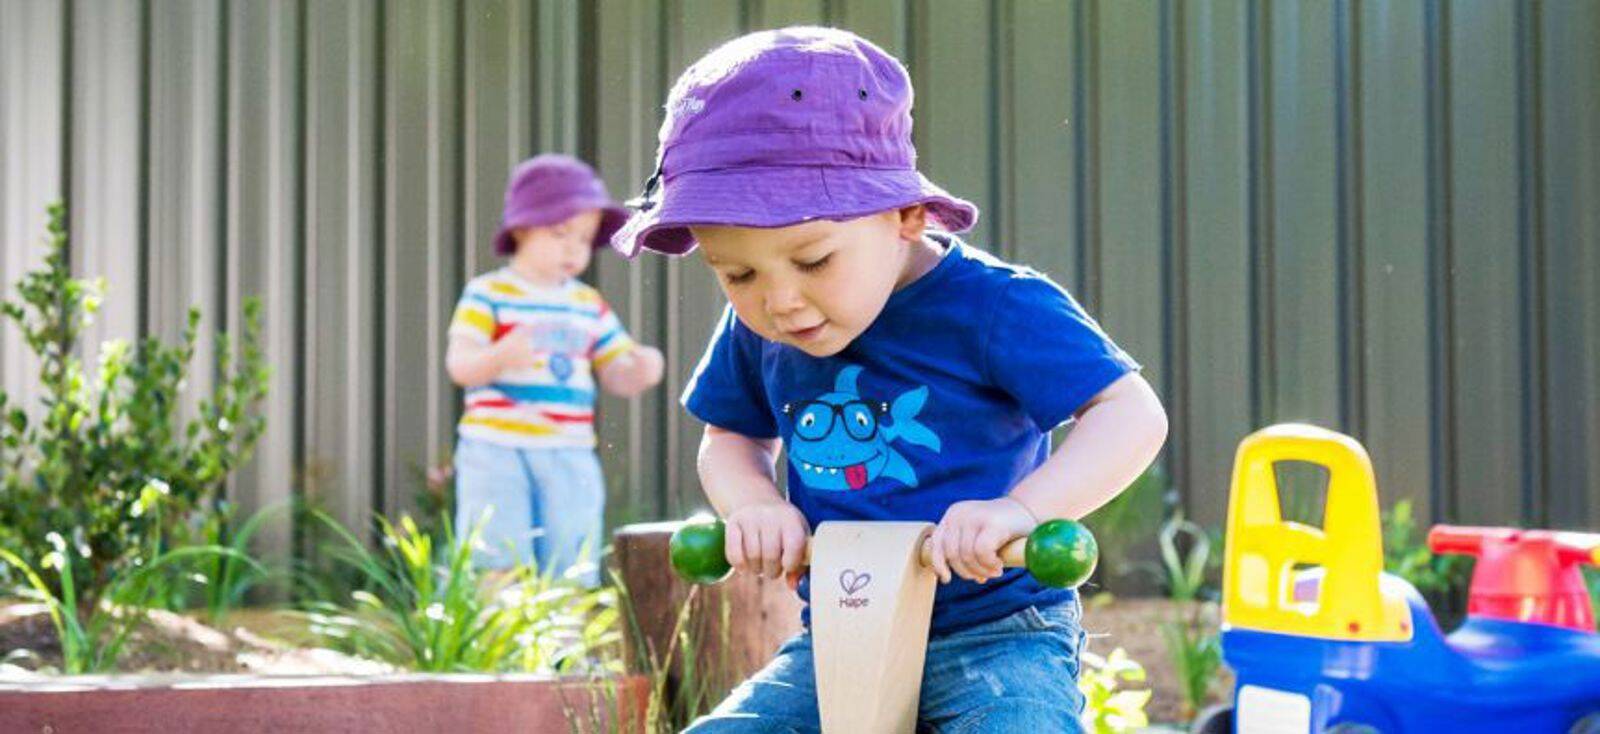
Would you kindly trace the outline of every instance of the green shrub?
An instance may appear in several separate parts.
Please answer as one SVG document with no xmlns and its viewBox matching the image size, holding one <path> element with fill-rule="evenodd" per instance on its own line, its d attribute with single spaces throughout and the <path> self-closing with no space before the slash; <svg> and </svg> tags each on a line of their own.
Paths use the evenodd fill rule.
<svg viewBox="0 0 1600 734">
<path fill-rule="evenodd" d="M 17 286 L 20 301 L 0 300 L 0 312 L 20 330 L 25 344 L 38 358 L 41 399 L 34 414 L 0 394 L 0 540 L 27 568 L 44 569 L 47 557 L 61 561 L 63 574 L 49 581 L 51 594 L 65 599 L 64 579 L 70 574 L 78 607 L 92 614 L 115 581 L 141 566 L 148 568 L 170 548 L 188 543 L 213 512 L 227 475 L 247 459 L 265 425 L 256 410 L 267 390 L 268 374 L 259 346 L 259 302 L 247 301 L 238 361 L 232 359 L 233 346 L 226 334 L 218 337 L 216 382 L 212 393 L 198 402 L 197 417 L 185 423 L 178 416 L 197 339 L 200 313 L 192 308 L 179 343 L 171 346 L 154 339 L 103 344 L 95 373 L 86 373 L 77 356 L 82 334 L 99 307 L 104 284 L 74 278 L 69 271 L 64 207 L 50 207 L 49 246 L 43 267 L 25 274 Z M 61 554 L 47 539 L 53 532 L 78 552 Z"/>
<path fill-rule="evenodd" d="M 1413 516 L 1412 505 L 1409 500 L 1399 500 L 1381 516 L 1385 570 L 1410 582 L 1426 599 L 1438 618 L 1439 624 L 1446 629 L 1454 627 L 1465 616 L 1465 601 L 1473 565 L 1471 557 L 1455 555 L 1435 555 L 1428 547 L 1425 533 L 1418 526 Z"/>
</svg>

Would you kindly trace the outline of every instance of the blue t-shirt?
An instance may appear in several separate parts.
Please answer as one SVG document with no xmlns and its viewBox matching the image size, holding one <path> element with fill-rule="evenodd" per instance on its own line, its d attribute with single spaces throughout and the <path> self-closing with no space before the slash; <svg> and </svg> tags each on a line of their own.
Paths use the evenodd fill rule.
<svg viewBox="0 0 1600 734">
<path fill-rule="evenodd" d="M 939 522 L 952 503 L 1001 497 L 1048 458 L 1050 430 L 1069 420 L 1091 397 L 1139 365 L 1115 344 L 1064 289 L 1034 270 L 1006 263 L 947 236 L 933 237 L 947 252 L 931 271 L 893 293 L 869 328 L 838 354 L 823 359 L 762 338 L 742 324 L 728 308 L 682 398 L 686 409 L 706 423 L 754 438 L 782 438 L 787 453 L 789 498 L 814 528 L 826 520 Z M 930 633 L 944 634 L 1004 617 L 1029 606 L 1069 601 L 1075 592 L 1044 587 L 1022 569 L 1011 569 L 983 586 L 957 577 L 937 588 Z M 799 593 L 809 599 L 804 580 Z"/>
</svg>

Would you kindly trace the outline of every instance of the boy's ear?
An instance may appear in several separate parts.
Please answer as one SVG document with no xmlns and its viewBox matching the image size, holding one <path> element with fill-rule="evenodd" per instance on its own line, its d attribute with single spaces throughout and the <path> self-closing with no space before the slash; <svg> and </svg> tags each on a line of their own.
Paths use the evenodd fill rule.
<svg viewBox="0 0 1600 734">
<path fill-rule="evenodd" d="M 922 239 L 926 229 L 926 207 L 920 204 L 899 208 L 899 240 L 911 242 L 917 242 Z"/>
</svg>

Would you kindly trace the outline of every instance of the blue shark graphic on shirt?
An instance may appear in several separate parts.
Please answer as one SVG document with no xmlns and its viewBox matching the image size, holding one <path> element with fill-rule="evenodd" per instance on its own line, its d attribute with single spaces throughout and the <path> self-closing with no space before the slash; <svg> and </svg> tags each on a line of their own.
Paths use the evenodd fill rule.
<svg viewBox="0 0 1600 734">
<path fill-rule="evenodd" d="M 861 396 L 856 384 L 863 368 L 853 365 L 842 368 L 836 377 L 834 390 L 812 399 L 785 405 L 784 410 L 791 420 L 792 429 L 787 448 L 790 463 L 806 486 L 813 489 L 838 491 L 859 490 L 879 478 L 893 479 L 908 487 L 916 487 L 918 483 L 916 472 L 907 460 L 892 444 L 899 442 L 940 451 L 940 438 L 916 419 L 927 399 L 929 391 L 925 385 L 906 392 L 887 403 L 866 399 Z"/>
</svg>

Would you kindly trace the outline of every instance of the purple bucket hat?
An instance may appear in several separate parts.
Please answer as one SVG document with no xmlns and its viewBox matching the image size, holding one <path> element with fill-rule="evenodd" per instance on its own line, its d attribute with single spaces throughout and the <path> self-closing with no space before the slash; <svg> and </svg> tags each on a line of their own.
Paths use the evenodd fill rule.
<svg viewBox="0 0 1600 734">
<path fill-rule="evenodd" d="M 557 224 L 585 210 L 596 209 L 601 211 L 601 223 L 594 242 L 596 247 L 606 244 L 627 219 L 627 212 L 612 200 L 604 184 L 589 165 L 575 158 L 560 154 L 544 154 L 523 162 L 511 173 L 506 190 L 501 225 L 494 239 L 495 252 L 504 257 L 514 253 L 517 244 L 512 231 L 518 228 Z"/>
<path fill-rule="evenodd" d="M 611 241 L 616 250 L 630 258 L 643 248 L 671 255 L 687 254 L 696 246 L 688 225 L 780 227 L 818 219 L 842 221 L 915 204 L 924 204 L 933 222 L 952 233 L 969 229 L 978 217 L 977 207 L 939 188 L 917 171 L 911 119 L 913 92 L 907 71 L 897 59 L 852 32 L 816 27 L 795 27 L 752 34 L 730 41 L 693 64 L 677 81 L 668 98 L 655 171 L 641 196 L 628 204 L 637 211 Z"/>
</svg>

